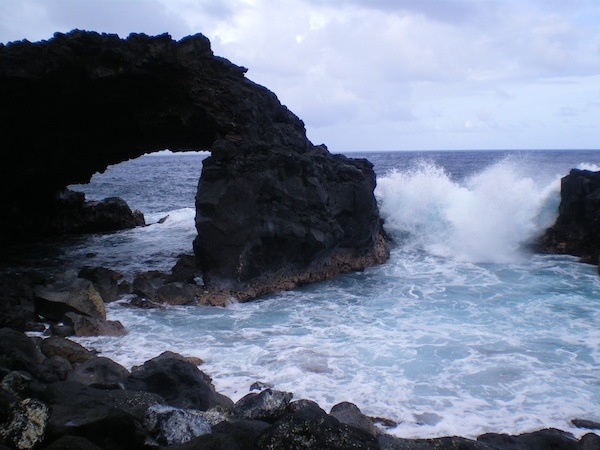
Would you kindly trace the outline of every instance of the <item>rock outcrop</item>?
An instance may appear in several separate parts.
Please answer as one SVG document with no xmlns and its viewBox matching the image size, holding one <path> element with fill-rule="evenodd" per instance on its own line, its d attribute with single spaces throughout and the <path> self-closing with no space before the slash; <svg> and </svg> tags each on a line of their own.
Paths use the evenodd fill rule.
<svg viewBox="0 0 600 450">
<path fill-rule="evenodd" d="M 541 252 L 560 254 L 567 254 L 581 257 L 582 261 L 590 263 L 597 264 L 600 252 L 600 172 L 594 172 L 586 170 L 572 169 L 568 175 L 561 179 L 561 202 L 559 206 L 559 215 L 554 225 L 548 229 L 537 241 L 537 247 Z"/>
<path fill-rule="evenodd" d="M 175 41 L 167 34 L 154 37 L 134 33 L 127 38 L 77 30 L 37 43 L 22 41 L 0 46 L 0 135 L 8 156 L 0 168 L 0 200 L 6 213 L 0 217 L 0 239 L 13 240 L 53 232 L 47 225 L 66 209 L 61 198 L 69 184 L 87 182 L 94 173 L 104 171 L 107 166 L 157 150 L 211 150 L 212 156 L 205 160 L 198 191 L 196 224 L 199 235 L 193 246 L 209 288 L 243 300 L 265 293 L 327 278 L 382 262 L 387 258 L 387 244 L 382 236 L 378 210 L 373 193 L 375 178 L 370 162 L 330 154 L 324 146 L 314 146 L 307 138 L 303 122 L 279 102 L 275 94 L 245 78 L 246 69 L 214 55 L 207 38 L 199 34 Z"/>
</svg>

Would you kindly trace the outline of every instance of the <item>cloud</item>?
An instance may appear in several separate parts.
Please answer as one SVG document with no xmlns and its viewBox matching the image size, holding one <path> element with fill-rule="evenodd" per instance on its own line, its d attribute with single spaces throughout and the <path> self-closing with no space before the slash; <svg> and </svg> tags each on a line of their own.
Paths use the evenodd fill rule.
<svg viewBox="0 0 600 450">
<path fill-rule="evenodd" d="M 380 149 L 421 148 L 468 145 L 477 148 L 492 148 L 505 145 L 518 149 L 522 141 L 529 147 L 552 147 L 559 133 L 562 142 L 571 137 L 578 147 L 598 145 L 600 133 L 595 127 L 575 137 L 565 124 L 564 111 L 578 111 L 580 123 L 591 124 L 596 122 L 590 102 L 598 102 L 600 63 L 600 3 L 595 0 L 568 2 L 561 0 L 394 0 L 287 0 L 281 3 L 264 0 L 117 0 L 92 1 L 72 0 L 8 0 L 0 2 L 0 42 L 26 37 L 31 40 L 50 38 L 53 32 L 79 28 L 119 33 L 122 37 L 135 30 L 155 34 L 167 31 L 177 38 L 200 32 L 210 37 L 215 53 L 249 68 L 248 77 L 274 91 L 282 101 L 305 121 L 310 136 L 328 144 L 334 150 L 358 149 L 375 146 Z M 471 127 L 464 127 L 468 117 Z M 478 133 L 464 133 L 467 128 Z M 555 114 L 564 107 L 562 116 Z"/>
</svg>

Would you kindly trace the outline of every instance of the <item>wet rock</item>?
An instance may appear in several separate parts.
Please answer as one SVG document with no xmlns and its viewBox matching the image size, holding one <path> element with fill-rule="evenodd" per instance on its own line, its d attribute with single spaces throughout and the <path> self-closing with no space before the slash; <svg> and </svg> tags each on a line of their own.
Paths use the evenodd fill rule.
<svg viewBox="0 0 600 450">
<path fill-rule="evenodd" d="M 126 378 L 131 374 L 128 370 L 119 364 L 105 357 L 95 357 L 82 363 L 68 375 L 68 380 L 80 383 L 89 386 L 105 389 L 123 389 Z"/>
<path fill-rule="evenodd" d="M 56 323 L 52 324 L 46 332 L 47 335 L 52 335 L 65 338 L 76 334 L 72 325 L 63 323 Z"/>
<path fill-rule="evenodd" d="M 596 429 L 600 430 L 600 422 L 593 421 L 584 419 L 573 419 L 571 422 L 574 426 L 578 428 L 589 429 Z"/>
<path fill-rule="evenodd" d="M 597 434 L 591 433 L 587 433 L 582 437 L 578 443 L 579 447 L 579 450 L 596 450 L 600 449 L 600 438 Z"/>
<path fill-rule="evenodd" d="M 102 319 L 106 319 L 106 312 L 103 300 L 91 281 L 76 277 L 76 273 L 67 272 L 60 277 L 56 282 L 50 285 L 42 286 L 37 286 L 34 290 L 36 314 L 58 321 L 62 320 L 66 313 L 73 312 L 86 315 L 93 318 Z"/>
<path fill-rule="evenodd" d="M 72 326 L 73 330 L 75 336 L 121 336 L 127 334 L 127 332 L 123 325 L 118 321 L 104 320 L 73 313 L 66 313 L 64 318 L 68 321 L 68 325 Z"/>
<path fill-rule="evenodd" d="M 254 419 L 263 420 L 269 422 L 273 422 L 279 419 L 286 411 L 286 409 L 293 395 L 292 393 L 274 390 L 270 389 L 266 389 L 258 394 L 256 393 L 250 393 L 245 396 L 235 403 L 233 410 L 235 416 L 242 419 Z"/>
<path fill-rule="evenodd" d="M 192 284 L 181 282 L 171 282 L 158 287 L 156 293 L 156 297 L 158 301 L 172 305 L 182 305 L 196 303 L 201 293 L 198 287 Z"/>
<path fill-rule="evenodd" d="M 503 434 L 488 433 L 478 437 L 477 441 L 497 448 L 511 450 L 544 450 L 548 449 L 561 450 L 578 450 L 578 443 L 572 434 L 562 431 L 554 429 L 544 429 L 537 431 L 514 436 Z"/>
<path fill-rule="evenodd" d="M 52 336 L 41 341 L 40 347 L 43 354 L 48 357 L 56 356 L 60 356 L 65 358 L 72 364 L 82 363 L 94 357 L 96 352 L 91 351 L 79 344 L 71 340 L 56 336 Z"/>
<path fill-rule="evenodd" d="M 13 445 L 17 449 L 30 449 L 43 442 L 49 414 L 47 406 L 40 401 L 28 398 L 15 405 L 10 412 L 8 421 L 0 428 L 0 433 L 4 439 Z"/>
<path fill-rule="evenodd" d="M 165 281 L 169 282 L 181 282 L 193 284 L 195 280 L 201 273 L 194 255 L 180 254 L 177 258 L 177 262 L 173 267 L 170 274 Z"/>
<path fill-rule="evenodd" d="M 103 267 L 95 267 L 85 266 L 78 272 L 78 277 L 86 279 L 92 282 L 97 291 L 98 291 L 104 302 L 112 302 L 118 299 L 120 292 L 118 282 L 123 276 L 119 273 Z"/>
<path fill-rule="evenodd" d="M 259 381 L 256 381 L 251 385 L 249 390 L 251 391 L 258 390 L 256 391 L 261 391 L 265 389 L 273 388 L 273 385 Z"/>
<path fill-rule="evenodd" d="M 133 282 L 133 293 L 143 298 L 145 298 L 155 302 L 158 301 L 158 289 L 163 286 L 168 275 L 158 271 L 148 271 L 136 275 Z"/>
<path fill-rule="evenodd" d="M 165 309 L 164 305 L 154 302 L 145 298 L 134 297 L 126 303 L 123 304 L 123 306 L 135 308 L 146 309 Z"/>
<path fill-rule="evenodd" d="M 211 425 L 203 416 L 201 411 L 189 409 L 183 409 L 162 405 L 152 405 L 147 411 L 144 422 L 146 428 L 150 431 L 151 435 L 158 443 L 170 445 L 175 444 L 181 444 L 189 441 L 194 438 L 211 432 Z"/>
<path fill-rule="evenodd" d="M 287 413 L 296 418 L 304 420 L 311 419 L 325 419 L 328 415 L 316 402 L 309 400 L 304 399 L 300 399 L 300 400 L 292 402 L 288 405 L 287 409 Z"/>
<path fill-rule="evenodd" d="M 331 408 L 330 414 L 344 424 L 358 428 L 374 436 L 378 436 L 379 431 L 370 418 L 364 415 L 355 404 L 347 402 L 343 402 L 335 405 Z"/>
<path fill-rule="evenodd" d="M 595 172 L 584 170 L 572 169 L 569 174 L 561 179 L 561 202 L 559 206 L 559 215 L 554 225 L 545 231 L 544 235 L 539 238 L 536 244 L 537 250 L 548 253 L 567 254 L 581 257 L 584 262 L 597 264 L 600 253 L 600 172 Z"/>
<path fill-rule="evenodd" d="M 133 370 L 126 383 L 127 389 L 151 392 L 161 395 L 168 405 L 181 408 L 197 409 L 205 411 L 216 406 L 222 406 L 229 409 L 234 405 L 230 399 L 216 392 L 210 377 L 198 369 L 196 365 L 187 361 L 185 357 L 170 352 L 166 352 L 148 361 L 137 369 Z"/>
</svg>

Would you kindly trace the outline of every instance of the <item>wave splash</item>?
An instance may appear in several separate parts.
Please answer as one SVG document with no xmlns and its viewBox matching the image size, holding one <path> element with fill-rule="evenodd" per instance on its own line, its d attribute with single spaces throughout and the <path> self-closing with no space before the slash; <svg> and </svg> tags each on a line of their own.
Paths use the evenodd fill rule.
<svg viewBox="0 0 600 450">
<path fill-rule="evenodd" d="M 558 179 L 545 186 L 539 186 L 533 179 L 522 174 L 518 160 L 507 158 L 460 182 L 453 180 L 444 169 L 428 161 L 420 161 L 414 166 L 405 171 L 394 170 L 379 180 L 376 193 L 386 228 L 403 246 L 416 247 L 434 255 L 474 263 L 508 263 L 520 260 L 522 246 L 554 223 L 556 218 L 560 196 L 560 186 Z"/>
</svg>

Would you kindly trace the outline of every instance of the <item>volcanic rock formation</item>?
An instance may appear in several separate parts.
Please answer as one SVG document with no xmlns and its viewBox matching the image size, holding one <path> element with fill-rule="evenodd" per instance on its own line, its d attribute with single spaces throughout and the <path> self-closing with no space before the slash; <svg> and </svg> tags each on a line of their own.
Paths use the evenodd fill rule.
<svg viewBox="0 0 600 450">
<path fill-rule="evenodd" d="M 127 38 L 77 30 L 37 43 L 22 41 L 0 47 L 0 134 L 7 157 L 0 167 L 0 200 L 6 213 L 0 219 L 0 242 L 46 234 L 54 230 L 46 225 L 60 213 L 60 195 L 69 184 L 84 183 L 110 165 L 157 150 L 210 150 L 212 154 L 204 163 L 197 199 L 195 252 L 208 285 L 231 290 L 232 294 L 243 299 L 383 262 L 388 257 L 374 194 L 375 178 L 370 162 L 331 155 L 324 146 L 314 146 L 307 138 L 303 122 L 278 101 L 273 93 L 245 78 L 245 69 L 213 54 L 208 39 L 200 34 L 175 41 L 167 34 L 154 37 L 134 33 Z"/>
<path fill-rule="evenodd" d="M 547 230 L 537 243 L 539 250 L 548 253 L 568 254 L 581 257 L 582 261 L 590 263 L 597 264 L 600 252 L 600 172 L 594 172 L 586 170 L 572 169 L 569 174 L 561 179 L 561 202 L 559 206 L 559 216 L 554 225 Z"/>
</svg>

